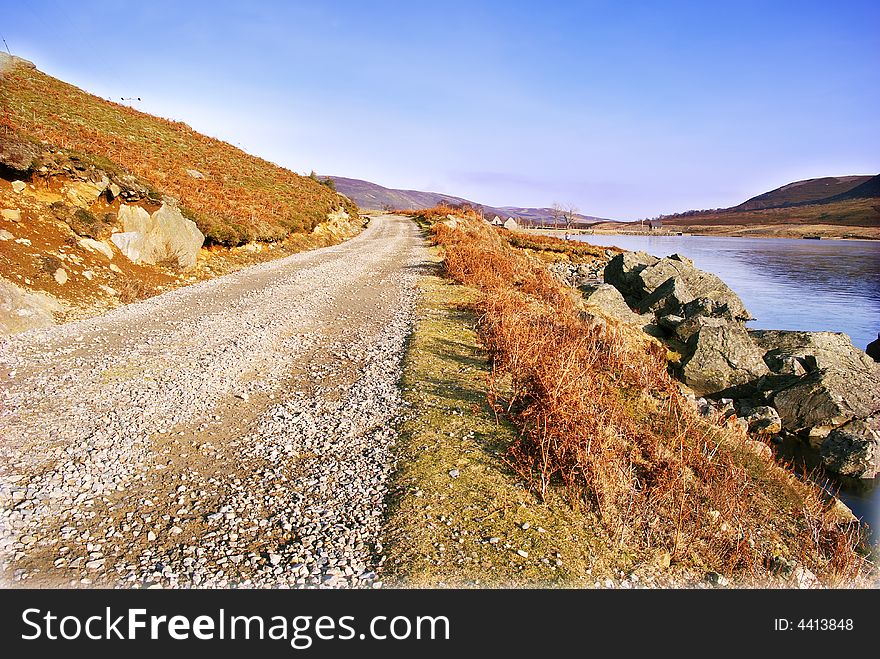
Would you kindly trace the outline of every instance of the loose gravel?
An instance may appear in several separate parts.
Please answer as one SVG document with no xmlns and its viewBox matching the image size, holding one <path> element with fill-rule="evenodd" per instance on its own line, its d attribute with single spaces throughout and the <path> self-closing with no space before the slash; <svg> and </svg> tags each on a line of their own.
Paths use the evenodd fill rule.
<svg viewBox="0 0 880 659">
<path fill-rule="evenodd" d="M 381 587 L 382 546 L 378 541 L 395 436 L 394 423 L 402 408 L 398 385 L 403 348 L 411 329 L 416 281 L 426 254 L 416 227 L 403 217 L 380 216 L 358 237 L 341 245 L 289 257 L 175 291 L 88 320 L 6 338 L 0 346 L 0 573 L 7 586 L 151 587 Z"/>
</svg>

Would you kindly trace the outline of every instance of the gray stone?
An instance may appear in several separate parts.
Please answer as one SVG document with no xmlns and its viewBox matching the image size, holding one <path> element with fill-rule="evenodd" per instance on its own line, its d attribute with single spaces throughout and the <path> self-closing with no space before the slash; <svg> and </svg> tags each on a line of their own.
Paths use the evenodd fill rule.
<svg viewBox="0 0 880 659">
<path fill-rule="evenodd" d="M 641 317 L 630 309 L 619 290 L 610 284 L 601 284 L 597 286 L 585 286 L 581 288 L 586 305 L 596 307 L 611 317 L 626 323 L 643 324 Z"/>
<path fill-rule="evenodd" d="M 782 429 L 782 424 L 781 419 L 778 413 L 773 407 L 767 406 L 759 406 L 750 410 L 744 418 L 748 425 L 749 432 L 760 434 L 778 434 Z"/>
<path fill-rule="evenodd" d="M 835 368 L 814 371 L 778 391 L 771 393 L 772 404 L 780 414 L 784 428 L 793 432 L 808 433 L 814 443 L 827 436 L 830 431 L 853 419 L 867 418 L 880 410 L 880 376 L 877 371 L 849 371 Z"/>
<path fill-rule="evenodd" d="M 646 268 L 657 263 L 660 259 L 644 252 L 623 252 L 610 260 L 604 270 L 604 281 L 614 286 L 625 296 L 632 296 L 636 291 L 637 275 Z"/>
<path fill-rule="evenodd" d="M 864 352 L 854 347 L 849 336 L 843 333 L 775 330 L 751 330 L 750 334 L 752 338 L 765 352 L 765 361 L 775 373 L 786 373 L 793 369 L 792 358 L 796 359 L 805 371 L 832 368 L 857 371 L 872 371 L 877 364 Z"/>
<path fill-rule="evenodd" d="M 674 328 L 675 336 L 681 341 L 686 343 L 697 333 L 704 327 L 724 327 L 730 324 L 728 320 L 704 316 L 696 316 L 679 322 Z"/>
<path fill-rule="evenodd" d="M 707 298 L 717 303 L 725 304 L 734 318 L 741 320 L 749 320 L 753 318 L 746 309 L 741 299 L 717 276 L 694 267 L 691 261 L 677 256 L 664 258 L 642 269 L 635 274 L 633 286 L 636 294 L 643 298 L 650 296 L 671 278 L 677 279 L 683 286 L 678 290 L 689 292 L 690 299 L 682 300 L 681 304 L 685 304 L 697 298 Z"/>
<path fill-rule="evenodd" d="M 823 464 L 828 470 L 841 475 L 856 478 L 874 478 L 880 470 L 880 416 L 861 420 L 855 420 L 831 431 L 820 447 L 820 453 Z"/>
<path fill-rule="evenodd" d="M 23 181 L 17 180 L 12 182 L 12 188 L 15 193 L 21 193 L 26 189 L 27 185 Z"/>
<path fill-rule="evenodd" d="M 660 315 L 676 314 L 683 315 L 683 307 L 695 298 L 681 278 L 673 277 L 667 280 L 639 303 L 639 311 L 643 313 L 650 312 Z"/>
<path fill-rule="evenodd" d="M 685 383 L 701 394 L 712 394 L 735 386 L 747 384 L 769 373 L 768 369 L 762 358 L 762 353 L 752 341 L 744 328 L 737 323 L 725 323 L 718 326 L 706 324 L 691 336 L 687 346 L 689 354 L 682 362 L 682 376 Z M 703 319 L 707 321 L 718 321 L 722 319 Z"/>
</svg>

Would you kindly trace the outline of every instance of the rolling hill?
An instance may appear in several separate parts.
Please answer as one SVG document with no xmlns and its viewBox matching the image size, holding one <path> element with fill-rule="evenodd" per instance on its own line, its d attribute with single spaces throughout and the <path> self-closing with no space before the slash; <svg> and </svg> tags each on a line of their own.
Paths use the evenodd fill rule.
<svg viewBox="0 0 880 659">
<path fill-rule="evenodd" d="M 844 176 L 840 177 L 826 177 L 793 182 L 757 196 L 727 210 L 734 211 L 745 211 L 758 210 L 816 203 L 843 195 L 871 180 L 872 176 Z"/>
</svg>

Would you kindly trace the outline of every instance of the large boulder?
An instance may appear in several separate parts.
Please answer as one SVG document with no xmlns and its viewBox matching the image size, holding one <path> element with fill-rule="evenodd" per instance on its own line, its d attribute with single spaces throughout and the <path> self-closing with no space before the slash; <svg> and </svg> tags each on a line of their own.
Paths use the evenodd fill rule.
<svg viewBox="0 0 880 659">
<path fill-rule="evenodd" d="M 739 297 L 717 276 L 694 267 L 693 262 L 679 255 L 671 255 L 643 268 L 634 275 L 634 293 L 644 300 L 652 300 L 651 305 L 662 305 L 666 313 L 673 312 L 672 303 L 682 306 L 698 298 L 707 298 L 717 303 L 725 305 L 734 318 L 745 321 L 753 318 Z M 656 291 L 665 286 L 669 293 L 677 295 L 675 300 L 664 302 L 662 292 L 655 295 Z M 670 279 L 674 280 L 673 284 L 668 283 Z"/>
<path fill-rule="evenodd" d="M 640 316 L 632 311 L 617 288 L 609 284 L 601 284 L 597 286 L 582 286 L 580 289 L 584 297 L 585 304 L 599 309 L 609 316 L 626 323 L 643 325 L 644 321 Z"/>
<path fill-rule="evenodd" d="M 868 419 L 852 421 L 832 431 L 820 446 L 820 453 L 823 464 L 828 470 L 841 475 L 856 478 L 874 478 L 880 470 L 880 416 Z"/>
<path fill-rule="evenodd" d="M 60 312 L 65 309 L 57 300 L 43 293 L 25 291 L 6 279 L 0 278 L 0 335 L 6 335 L 54 325 L 53 313 Z"/>
<path fill-rule="evenodd" d="M 788 386 L 771 393 L 773 405 L 779 413 L 786 430 L 807 435 L 812 445 L 817 446 L 832 430 L 854 419 L 865 419 L 880 412 L 880 374 L 877 369 L 867 370 L 847 370 L 839 368 L 827 368 L 813 371 L 798 379 Z"/>
<path fill-rule="evenodd" d="M 604 270 L 604 281 L 618 289 L 624 296 L 630 297 L 637 292 L 637 275 L 647 267 L 657 263 L 659 259 L 644 252 L 623 252 L 610 259 Z"/>
<path fill-rule="evenodd" d="M 187 268 L 195 265 L 198 253 L 204 242 L 204 236 L 194 223 L 184 217 L 176 207 L 163 204 L 159 210 L 150 215 L 141 207 L 124 205 L 120 207 L 118 218 L 123 224 L 124 232 L 112 234 L 111 239 L 125 256 L 134 262 L 151 264 L 171 262 L 178 267 Z"/>
<path fill-rule="evenodd" d="M 681 371 L 684 382 L 700 394 L 712 394 L 734 387 L 749 384 L 770 372 L 762 358 L 763 353 L 753 342 L 744 328 L 738 323 L 725 322 L 720 319 L 705 319 L 718 322 L 703 325 L 687 341 L 687 356 L 682 360 Z"/>
<path fill-rule="evenodd" d="M 877 365 L 866 353 L 854 347 L 849 336 L 843 333 L 772 330 L 751 330 L 750 334 L 755 343 L 765 350 L 765 361 L 774 372 L 786 372 L 792 365 L 794 359 L 802 366 L 804 371 L 833 368 L 854 371 L 874 371 Z"/>
</svg>

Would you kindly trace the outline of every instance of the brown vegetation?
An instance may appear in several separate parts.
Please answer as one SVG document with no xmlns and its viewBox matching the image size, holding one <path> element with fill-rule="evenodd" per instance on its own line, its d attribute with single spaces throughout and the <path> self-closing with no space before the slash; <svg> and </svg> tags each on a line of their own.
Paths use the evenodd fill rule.
<svg viewBox="0 0 880 659">
<path fill-rule="evenodd" d="M 211 243 L 235 245 L 253 240 L 274 241 L 283 239 L 293 233 L 309 233 L 333 211 L 344 205 L 349 213 L 356 213 L 356 208 L 326 185 L 245 153 L 229 144 L 197 133 L 184 123 L 161 119 L 96 97 L 33 69 L 17 66 L 0 74 L 0 129 L 77 154 L 112 174 L 131 174 L 158 191 L 177 198 Z"/>
<path fill-rule="evenodd" d="M 439 222 L 432 229 L 433 240 L 444 248 L 447 275 L 482 292 L 480 332 L 493 362 L 489 393 L 499 412 L 508 416 L 520 433 L 508 452 L 508 463 L 540 493 L 562 487 L 575 506 L 588 506 L 598 514 L 607 537 L 621 552 L 641 554 L 664 551 L 680 563 L 759 580 L 793 560 L 810 568 L 827 584 L 848 584 L 865 572 L 869 564 L 860 556 L 861 528 L 854 522 L 838 522 L 824 493 L 766 457 L 737 428 L 715 424 L 697 416 L 667 372 L 665 353 L 653 340 L 633 335 L 610 319 L 597 319 L 585 313 L 571 290 L 554 280 L 538 261 L 513 248 L 498 233 L 482 223 L 474 222 L 454 228 Z M 421 217 L 440 216 L 440 210 Z"/>
</svg>

